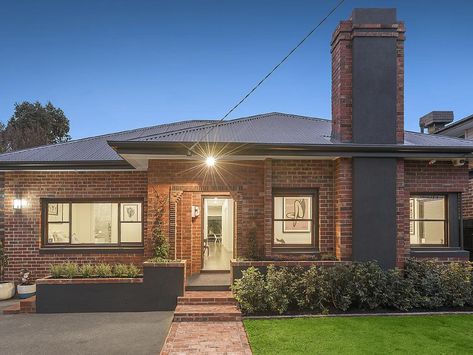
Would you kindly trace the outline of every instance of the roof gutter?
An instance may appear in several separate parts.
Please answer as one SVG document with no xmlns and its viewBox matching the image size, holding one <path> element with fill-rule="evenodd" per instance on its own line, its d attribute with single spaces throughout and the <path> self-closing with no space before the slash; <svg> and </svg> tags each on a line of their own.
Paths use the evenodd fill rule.
<svg viewBox="0 0 473 355">
<path fill-rule="evenodd" d="M 382 156 L 391 157 L 442 158 L 473 158 L 473 147 L 457 146 L 440 147 L 436 146 L 379 145 L 369 144 L 353 144 L 349 143 L 341 144 L 312 145 L 300 144 L 267 144 L 239 143 L 211 143 L 213 148 L 219 148 L 223 153 L 232 152 L 227 155 L 248 156 L 256 155 L 283 156 L 292 156 L 296 155 L 305 156 L 343 156 L 352 157 L 369 156 L 378 157 Z M 144 154 L 177 155 L 189 156 L 190 153 L 189 148 L 194 142 L 141 142 L 119 141 L 108 141 L 109 145 L 119 154 Z"/>
<path fill-rule="evenodd" d="M 114 161 L 52 161 L 48 162 L 26 161 L 17 162 L 13 161 L 8 161 L 0 162 L 0 171 L 21 170 L 118 170 L 132 170 L 135 168 L 124 160 L 118 160 Z"/>
</svg>

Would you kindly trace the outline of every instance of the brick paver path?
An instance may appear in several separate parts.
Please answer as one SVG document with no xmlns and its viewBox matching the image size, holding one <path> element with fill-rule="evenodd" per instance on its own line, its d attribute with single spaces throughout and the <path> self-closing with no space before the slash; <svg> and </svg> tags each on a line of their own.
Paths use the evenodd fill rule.
<svg viewBox="0 0 473 355">
<path fill-rule="evenodd" d="M 241 321 L 234 322 L 173 322 L 168 335 L 160 355 L 205 354 L 252 355 L 245 330 Z"/>
</svg>

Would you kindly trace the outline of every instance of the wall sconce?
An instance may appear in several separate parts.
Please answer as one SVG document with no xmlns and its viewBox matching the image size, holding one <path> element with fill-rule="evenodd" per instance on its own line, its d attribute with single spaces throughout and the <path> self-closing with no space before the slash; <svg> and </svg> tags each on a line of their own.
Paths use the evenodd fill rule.
<svg viewBox="0 0 473 355">
<path fill-rule="evenodd" d="M 18 198 L 13 200 L 13 208 L 18 210 L 21 209 L 25 208 L 27 205 L 27 201 L 24 199 Z"/>
</svg>

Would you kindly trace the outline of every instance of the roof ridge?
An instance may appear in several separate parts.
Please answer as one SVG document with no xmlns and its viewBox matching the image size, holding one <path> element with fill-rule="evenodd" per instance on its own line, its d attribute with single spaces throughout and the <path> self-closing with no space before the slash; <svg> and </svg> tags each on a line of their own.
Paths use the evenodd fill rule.
<svg viewBox="0 0 473 355">
<path fill-rule="evenodd" d="M 0 156 L 5 156 L 16 153 L 25 152 L 32 150 L 41 149 L 47 148 L 53 146 L 61 146 L 74 143 L 98 139 L 107 137 L 115 135 L 121 135 L 129 133 L 137 132 L 141 130 L 149 130 L 158 127 L 163 127 L 192 122 L 211 122 L 211 120 L 183 120 L 185 121 L 180 121 L 149 126 L 137 128 L 104 134 L 88 137 L 80 138 L 64 142 L 56 143 L 27 148 L 13 151 L 9 152 L 1 153 Z"/>
<path fill-rule="evenodd" d="M 217 126 L 220 126 L 244 122 L 260 119 L 276 115 L 292 117 L 300 119 L 324 121 L 326 122 L 331 120 L 314 117 L 298 115 L 279 112 L 269 112 L 267 113 L 261 114 L 243 117 L 233 119 L 226 121 L 222 121 L 222 123 L 216 123 Z M 155 136 L 161 137 L 172 136 L 172 135 L 180 133 L 184 131 L 193 132 L 200 130 L 202 130 L 204 125 L 189 128 L 185 128 L 166 133 L 158 134 Z"/>
</svg>

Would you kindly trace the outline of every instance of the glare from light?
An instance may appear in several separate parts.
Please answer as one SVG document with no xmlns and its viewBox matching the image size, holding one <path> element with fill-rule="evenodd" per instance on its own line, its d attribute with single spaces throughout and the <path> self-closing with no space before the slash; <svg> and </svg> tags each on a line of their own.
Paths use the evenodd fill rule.
<svg viewBox="0 0 473 355">
<path fill-rule="evenodd" d="M 206 165 L 209 167 L 213 167 L 215 165 L 216 161 L 216 159 L 212 156 L 208 156 L 206 159 Z"/>
</svg>

